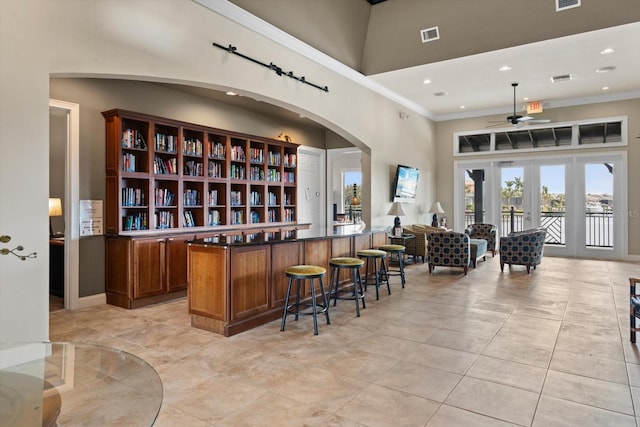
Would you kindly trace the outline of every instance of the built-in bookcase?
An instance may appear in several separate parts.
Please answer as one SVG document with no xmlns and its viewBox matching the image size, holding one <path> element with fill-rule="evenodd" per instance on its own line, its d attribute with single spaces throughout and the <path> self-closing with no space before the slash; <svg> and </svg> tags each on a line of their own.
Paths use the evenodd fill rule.
<svg viewBox="0 0 640 427">
<path fill-rule="evenodd" d="M 107 234 L 133 234 L 137 231 L 158 231 L 200 228 L 204 230 L 249 228 L 263 224 L 275 225 L 296 223 L 297 144 L 217 129 L 149 115 L 116 109 L 103 112 L 106 124 L 106 183 L 105 230 Z"/>
</svg>

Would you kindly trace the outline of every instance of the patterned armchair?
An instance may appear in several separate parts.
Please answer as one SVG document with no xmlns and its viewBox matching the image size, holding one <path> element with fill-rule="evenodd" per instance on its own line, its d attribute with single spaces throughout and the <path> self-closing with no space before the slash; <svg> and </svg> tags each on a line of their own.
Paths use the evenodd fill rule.
<svg viewBox="0 0 640 427">
<path fill-rule="evenodd" d="M 412 234 L 416 237 L 415 238 L 407 242 L 405 254 L 413 256 L 415 261 L 422 257 L 423 264 L 426 260 L 427 254 L 427 235 L 435 231 L 441 231 L 441 229 L 432 227 L 428 225 L 416 224 L 403 226 L 403 233 Z"/>
<path fill-rule="evenodd" d="M 496 249 L 496 240 L 497 228 L 494 224 L 479 223 L 469 225 L 465 231 L 466 235 L 467 233 L 471 239 L 482 239 L 487 240 L 487 250 L 490 250 L 492 252 L 492 256 L 495 256 Z"/>
<path fill-rule="evenodd" d="M 504 264 L 513 265 L 525 265 L 528 273 L 533 265 L 534 270 L 539 263 L 540 265 L 543 255 L 544 244 L 546 233 L 546 228 L 539 228 L 511 233 L 507 236 L 500 237 L 500 265 L 501 271 L 504 271 Z"/>
<path fill-rule="evenodd" d="M 428 234 L 428 249 L 427 247 L 429 272 L 431 273 L 435 270 L 435 266 L 462 267 L 466 276 L 470 262 L 470 241 L 469 236 L 463 233 L 444 231 L 439 231 Z"/>
</svg>

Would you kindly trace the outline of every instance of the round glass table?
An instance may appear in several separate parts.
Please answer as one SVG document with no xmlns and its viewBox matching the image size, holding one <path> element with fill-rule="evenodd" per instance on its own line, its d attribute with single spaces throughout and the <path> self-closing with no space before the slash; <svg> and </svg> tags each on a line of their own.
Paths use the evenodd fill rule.
<svg viewBox="0 0 640 427">
<path fill-rule="evenodd" d="M 63 342 L 47 343 L 22 343 L 0 344 L 0 423 L 3 427 L 18 426 L 54 426 L 58 424 L 66 426 L 152 426 L 161 408 L 163 396 L 163 387 L 159 376 L 153 367 L 139 357 L 115 348 L 86 344 Z"/>
</svg>

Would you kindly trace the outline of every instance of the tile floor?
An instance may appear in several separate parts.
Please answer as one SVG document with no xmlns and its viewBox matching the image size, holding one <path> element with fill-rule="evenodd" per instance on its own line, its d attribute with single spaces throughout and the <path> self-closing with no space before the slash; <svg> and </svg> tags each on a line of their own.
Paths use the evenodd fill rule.
<svg viewBox="0 0 640 427">
<path fill-rule="evenodd" d="M 508 426 L 636 426 L 640 417 L 640 352 L 629 340 L 629 277 L 640 276 L 640 264 L 545 257 L 539 268 L 528 275 L 522 266 L 500 274 L 498 258 L 489 257 L 465 277 L 460 270 L 438 267 L 430 276 L 426 264 L 408 265 L 406 289 L 392 282 L 392 296 L 382 290 L 379 302 L 370 297 L 359 319 L 352 301 L 340 301 L 331 312 L 331 326 L 320 321 L 320 335 L 313 336 L 311 318 L 288 319 L 286 332 L 279 332 L 279 320 L 229 338 L 189 327 L 186 299 L 129 311 L 108 305 L 70 312 L 60 311 L 49 314 L 51 341 L 83 341 L 116 347 L 140 356 L 156 368 L 164 384 L 164 399 L 156 426 Z"/>
</svg>

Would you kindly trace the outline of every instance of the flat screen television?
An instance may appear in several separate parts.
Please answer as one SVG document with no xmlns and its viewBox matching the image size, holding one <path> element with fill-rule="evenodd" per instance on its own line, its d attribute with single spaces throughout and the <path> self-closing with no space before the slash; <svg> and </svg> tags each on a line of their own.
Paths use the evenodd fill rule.
<svg viewBox="0 0 640 427">
<path fill-rule="evenodd" d="M 415 202 L 417 194 L 417 187 L 419 175 L 419 169 L 413 167 L 402 165 L 398 165 L 396 169 L 395 180 L 394 178 L 392 193 L 392 201 L 396 202 L 409 203 Z"/>
</svg>

